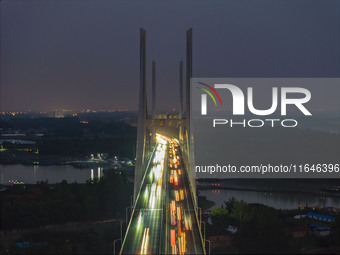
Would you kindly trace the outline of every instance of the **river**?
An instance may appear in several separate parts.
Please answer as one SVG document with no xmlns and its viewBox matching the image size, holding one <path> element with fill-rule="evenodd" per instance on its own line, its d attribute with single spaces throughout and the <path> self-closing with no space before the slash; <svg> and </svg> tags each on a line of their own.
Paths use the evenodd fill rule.
<svg viewBox="0 0 340 255">
<path fill-rule="evenodd" d="M 316 193 L 320 192 L 320 188 L 325 187 L 325 183 L 313 182 L 304 182 L 297 180 L 267 180 L 259 180 L 235 179 L 233 180 L 227 180 L 217 183 L 221 186 L 242 189 L 249 189 L 260 190 L 267 189 L 268 192 L 234 190 L 217 189 L 200 190 L 198 195 L 206 196 L 207 199 L 216 203 L 213 207 L 217 207 L 224 205 L 224 201 L 228 201 L 232 197 L 250 203 L 261 203 L 279 209 L 296 209 L 299 202 L 310 205 L 316 205 L 320 203 L 324 207 L 332 206 L 340 209 L 340 197 L 330 197 L 323 199 L 317 195 L 302 193 L 307 191 Z M 47 166 L 43 165 L 39 166 L 17 164 L 13 165 L 8 165 L 0 164 L 0 184 L 7 184 L 11 180 L 17 180 L 29 184 L 34 184 L 38 181 L 47 181 L 52 184 L 65 180 L 69 183 L 75 182 L 80 183 L 84 183 L 91 178 L 91 168 L 75 168 L 70 165 L 55 165 Z M 293 193 L 282 193 L 270 192 L 270 190 L 279 190 L 296 191 Z M 97 167 L 93 169 L 94 178 L 98 178 L 98 169 Z M 211 187 L 211 183 L 200 183 Z M 102 174 L 102 167 L 99 172 Z"/>
<path fill-rule="evenodd" d="M 38 181 L 44 181 L 48 180 L 51 184 L 60 182 L 65 180 L 69 183 L 75 182 L 80 183 L 84 183 L 91 178 L 91 168 L 75 168 L 70 165 L 53 165 L 49 166 L 41 165 L 24 165 L 20 164 L 8 165 L 0 164 L 0 184 L 8 184 L 12 180 L 16 180 L 21 181 L 28 184 L 34 184 Z M 94 168 L 93 171 L 94 178 L 98 178 L 98 168 Z M 101 173 L 103 168 L 100 168 Z"/>
<path fill-rule="evenodd" d="M 316 194 L 320 192 L 320 188 L 328 186 L 326 182 L 314 182 L 309 180 L 305 182 L 301 180 L 293 180 L 281 179 L 271 180 L 265 179 L 261 180 L 235 179 L 231 179 L 216 183 L 221 186 L 240 189 L 269 190 L 267 191 L 249 191 L 237 190 L 215 189 L 199 190 L 199 195 L 204 196 L 209 200 L 213 201 L 215 204 L 212 208 L 220 207 L 226 201 L 233 197 L 238 200 L 242 200 L 248 203 L 258 203 L 270 206 L 279 209 L 296 209 L 299 203 L 301 202 L 305 205 L 307 204 L 311 206 L 321 205 L 321 207 L 333 207 L 340 208 L 340 197 L 323 197 L 319 195 L 309 194 L 305 192 L 317 193 Z M 337 184 L 338 179 L 329 184 L 330 185 Z M 200 183 L 206 186 L 212 186 L 211 182 L 208 184 Z M 279 190 L 284 192 L 271 192 L 271 190 L 277 191 Z"/>
</svg>

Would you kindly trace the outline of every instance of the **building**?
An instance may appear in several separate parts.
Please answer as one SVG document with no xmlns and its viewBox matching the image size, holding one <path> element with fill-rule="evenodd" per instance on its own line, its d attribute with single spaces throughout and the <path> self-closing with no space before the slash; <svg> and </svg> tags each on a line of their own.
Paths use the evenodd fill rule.
<svg viewBox="0 0 340 255">
<path fill-rule="evenodd" d="M 306 213 L 306 216 L 313 219 L 325 222 L 333 223 L 335 221 L 335 217 L 326 215 L 323 215 L 311 212 L 307 212 L 309 213 Z"/>
<path fill-rule="evenodd" d="M 314 234 L 316 236 L 323 237 L 321 236 L 326 236 L 330 235 L 331 231 L 331 227 L 329 226 L 321 226 L 316 224 L 312 224 L 310 225 L 309 226 L 310 230 L 310 234 Z"/>
</svg>

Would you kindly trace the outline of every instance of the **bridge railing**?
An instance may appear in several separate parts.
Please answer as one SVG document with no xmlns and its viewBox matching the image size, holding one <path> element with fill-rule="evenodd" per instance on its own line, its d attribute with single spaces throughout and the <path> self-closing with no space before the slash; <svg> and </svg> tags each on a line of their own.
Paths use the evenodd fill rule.
<svg viewBox="0 0 340 255">
<path fill-rule="evenodd" d="M 185 158 L 184 162 L 185 164 L 185 169 L 188 177 L 189 189 L 191 196 L 192 204 L 194 205 L 194 209 L 196 221 L 198 227 L 201 243 L 203 250 L 204 254 L 206 254 L 205 247 L 205 240 L 203 237 L 201 227 L 201 222 L 199 221 L 198 212 L 197 202 L 194 198 L 196 195 L 193 190 L 192 187 L 192 181 L 190 175 L 191 177 L 189 162 L 188 157 L 187 159 L 186 150 L 185 152 L 181 148 L 182 152 L 183 152 L 185 153 Z"/>
</svg>

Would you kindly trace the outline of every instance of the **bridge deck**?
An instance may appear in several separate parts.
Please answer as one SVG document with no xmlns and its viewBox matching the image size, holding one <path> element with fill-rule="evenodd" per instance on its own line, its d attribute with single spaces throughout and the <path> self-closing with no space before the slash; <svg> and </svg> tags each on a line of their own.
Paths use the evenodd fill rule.
<svg viewBox="0 0 340 255">
<path fill-rule="evenodd" d="M 175 141 L 162 136 L 158 142 L 156 151 L 151 157 L 151 163 L 147 170 L 141 191 L 138 195 L 135 207 L 124 240 L 121 254 L 204 254 L 201 237 L 199 230 L 189 186 L 188 177 L 183 162 L 180 148 Z M 169 143 L 162 145 L 162 138 Z"/>
</svg>

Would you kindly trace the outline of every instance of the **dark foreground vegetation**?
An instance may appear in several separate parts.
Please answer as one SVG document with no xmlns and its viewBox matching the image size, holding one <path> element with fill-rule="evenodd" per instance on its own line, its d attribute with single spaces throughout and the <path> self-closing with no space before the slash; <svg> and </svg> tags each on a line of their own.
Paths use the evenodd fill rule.
<svg viewBox="0 0 340 255">
<path fill-rule="evenodd" d="M 212 254 L 236 253 L 247 254 L 277 254 L 288 253 L 292 254 L 301 253 L 339 253 L 340 249 L 340 212 L 330 212 L 326 214 L 337 217 L 334 223 L 321 222 L 307 218 L 301 219 L 294 219 L 295 215 L 303 214 L 307 212 L 303 210 L 279 210 L 260 204 L 250 204 L 231 198 L 222 208 L 216 208 L 211 210 L 211 224 L 207 224 L 207 234 L 208 238 L 211 242 Z M 327 225 L 331 227 L 331 234 L 327 236 L 317 236 L 308 228 L 312 224 Z M 227 230 L 230 226 L 238 231 L 232 233 Z"/>
<path fill-rule="evenodd" d="M 119 220 L 125 218 L 125 209 L 129 204 L 133 189 L 133 185 L 128 182 L 125 175 L 111 171 L 106 171 L 104 176 L 100 181 L 88 182 L 86 184 L 68 183 L 66 181 L 53 185 L 43 182 L 33 185 L 14 185 L 1 192 L 0 204 L 1 214 L 1 253 L 8 249 L 12 253 L 54 253 L 91 253 L 96 254 L 112 252 L 112 242 L 119 234 Z"/>
<path fill-rule="evenodd" d="M 0 254 L 112 254 L 113 250 L 113 240 L 120 238 L 120 222 L 111 222 L 106 224 L 90 224 L 86 225 L 64 226 L 50 228 L 46 230 L 42 229 L 17 233 L 8 236 L 2 237 L 2 246 Z"/>
</svg>

